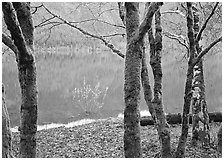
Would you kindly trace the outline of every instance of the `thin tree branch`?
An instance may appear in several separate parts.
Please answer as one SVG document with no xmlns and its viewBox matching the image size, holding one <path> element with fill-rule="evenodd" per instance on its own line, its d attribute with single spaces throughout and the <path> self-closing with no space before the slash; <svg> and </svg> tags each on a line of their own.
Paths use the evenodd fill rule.
<svg viewBox="0 0 224 160">
<path fill-rule="evenodd" d="M 161 14 L 168 14 L 166 13 L 173 14 L 177 14 L 183 17 L 186 17 L 184 13 L 178 10 L 169 10 L 167 11 L 161 12 Z"/>
<path fill-rule="evenodd" d="M 121 25 L 118 25 L 110 23 L 106 21 L 101 20 L 96 18 L 92 19 L 89 19 L 76 22 L 71 22 L 71 21 L 69 22 L 75 24 L 82 23 L 92 21 L 96 21 L 104 23 L 115 27 L 119 27 L 125 29 L 125 27 Z"/>
<path fill-rule="evenodd" d="M 185 47 L 189 52 L 189 47 L 187 43 L 186 44 L 186 40 L 182 37 L 184 36 L 177 35 L 167 32 L 163 32 L 163 34 L 167 37 L 171 39 L 173 39 L 177 41 L 178 41 L 178 43 Z"/>
<path fill-rule="evenodd" d="M 126 35 L 123 33 L 113 33 L 115 34 L 105 35 L 101 36 L 104 37 L 109 37 L 120 36 L 124 37 Z"/>
<path fill-rule="evenodd" d="M 215 45 L 219 42 L 222 41 L 222 37 L 220 37 L 214 41 L 207 47 L 202 51 L 200 53 L 197 57 L 193 64 L 196 65 L 207 52 Z"/>
<path fill-rule="evenodd" d="M 32 14 L 35 14 L 38 9 L 42 7 L 42 3 L 41 5 L 34 7 L 36 6 L 31 6 L 31 8 L 34 8 L 34 12 L 33 10 Z"/>
<path fill-rule="evenodd" d="M 41 27 L 54 22 L 49 22 L 51 20 L 55 18 L 55 16 L 51 17 L 43 21 L 42 22 L 35 26 L 36 29 L 37 27 Z M 46 22 L 47 24 L 45 24 Z M 43 6 L 43 5 L 42 5 Z M 48 23 L 47 22 L 48 22 Z"/>
<path fill-rule="evenodd" d="M 112 51 L 121 57 L 124 58 L 124 54 L 122 54 L 120 50 L 116 49 L 114 45 L 105 40 L 102 36 L 98 36 L 90 33 L 77 26 L 72 24 L 66 20 L 55 14 L 50 11 L 47 7 L 43 5 L 43 6 L 47 12 L 53 16 L 54 16 L 60 20 L 65 24 L 69 25 L 69 26 L 78 30 L 85 35 L 101 40 L 105 45 L 106 46 L 112 50 Z"/>
<path fill-rule="evenodd" d="M 9 38 L 6 34 L 2 33 L 2 42 L 14 52 L 17 57 L 18 52 L 18 49 L 17 48 L 10 37 Z"/>
<path fill-rule="evenodd" d="M 200 39 L 205 28 L 206 28 L 207 24 L 215 12 L 215 10 L 217 7 L 219 3 L 220 2 L 217 2 L 214 7 L 212 11 L 206 20 L 199 32 L 197 36 L 195 41 L 196 43 L 199 42 Z"/>
</svg>

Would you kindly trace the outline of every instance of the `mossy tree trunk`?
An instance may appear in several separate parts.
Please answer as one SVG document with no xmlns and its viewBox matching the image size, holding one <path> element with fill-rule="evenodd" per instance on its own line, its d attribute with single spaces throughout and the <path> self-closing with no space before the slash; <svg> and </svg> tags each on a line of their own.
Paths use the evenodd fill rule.
<svg viewBox="0 0 224 160">
<path fill-rule="evenodd" d="M 33 49 L 33 30 L 34 30 L 33 26 L 32 17 L 30 11 L 30 3 L 13 2 L 13 4 L 8 2 L 4 2 L 2 3 L 4 18 L 5 22 L 10 33 L 13 41 L 18 50 L 16 54 L 19 77 L 19 81 L 21 89 L 21 96 L 22 94 L 21 101 L 22 99 L 21 108 L 20 135 L 20 158 L 32 158 L 36 157 L 36 142 L 37 120 L 37 94 L 36 73 L 36 69 L 35 60 L 33 54 L 34 50 Z"/>
<path fill-rule="evenodd" d="M 150 114 L 151 114 L 154 121 L 155 122 L 156 122 L 156 118 L 154 109 L 151 100 L 152 102 L 152 92 L 149 79 L 147 63 L 146 60 L 144 40 L 142 45 L 143 49 L 142 59 L 141 76 L 141 82 L 144 94 L 144 98 L 148 107 Z M 119 15 L 122 22 L 124 26 L 126 26 L 125 17 L 125 10 L 124 3 L 122 2 L 118 2 Z M 149 8 L 150 3 L 146 3 L 145 6 L 145 15 L 147 11 L 148 6 Z"/>
<path fill-rule="evenodd" d="M 131 2 L 130 3 L 126 2 L 125 4 L 126 12 L 126 24 L 127 44 L 125 60 L 125 68 L 124 99 L 125 103 L 124 118 L 124 151 L 125 157 L 129 158 L 133 158 L 142 157 L 141 141 L 140 134 L 140 117 L 139 106 L 140 96 L 141 82 L 140 78 L 142 63 L 143 41 L 145 35 L 151 26 L 151 20 L 154 14 L 159 8 L 163 3 L 152 3 L 148 9 L 145 18 L 141 24 L 139 24 L 139 3 L 135 3 Z"/>
<path fill-rule="evenodd" d="M 187 139 L 189 124 L 189 114 L 191 102 L 192 95 L 192 91 L 193 73 L 193 63 L 192 61 L 194 57 L 196 52 L 195 47 L 194 35 L 193 26 L 193 18 L 192 7 L 192 3 L 188 2 L 187 3 L 187 21 L 188 37 L 190 45 L 190 55 L 188 63 L 187 76 L 185 87 L 184 100 L 184 104 L 182 118 L 182 126 L 181 135 L 179 139 L 178 148 L 177 146 L 176 156 L 177 158 L 181 158 L 184 157 L 185 152 L 185 148 Z"/>
<path fill-rule="evenodd" d="M 157 128 L 160 142 L 161 146 L 161 156 L 164 157 L 171 157 L 171 153 L 170 136 L 169 126 L 166 120 L 165 112 L 164 112 L 162 100 L 162 71 L 161 60 L 162 52 L 161 54 L 162 48 L 162 37 L 161 16 L 160 10 L 158 10 L 155 14 L 155 37 L 154 39 L 152 28 L 148 31 L 149 40 L 150 46 L 150 64 L 153 71 L 154 79 L 154 97 L 152 101 L 153 107 L 154 108 L 157 120 Z"/>
<path fill-rule="evenodd" d="M 12 141 L 11 143 L 12 135 L 10 129 L 10 120 L 5 100 L 5 89 L 3 83 L 2 86 L 2 158 L 10 158 L 14 157 L 12 155 Z"/>
<path fill-rule="evenodd" d="M 140 87 L 141 89 L 140 81 L 141 61 L 142 53 L 142 49 L 140 44 L 134 44 L 130 41 L 133 35 L 139 26 L 139 3 L 125 3 L 126 11 L 126 24 L 127 42 L 127 46 L 125 60 L 125 73 L 124 96 L 125 103 L 124 118 L 124 147 L 125 157 L 142 157 L 141 143 L 140 132 L 140 124 L 139 126 L 140 116 L 139 106 L 140 96 Z"/>
<path fill-rule="evenodd" d="M 152 103 L 152 92 L 150 84 L 148 71 L 146 59 L 145 47 L 143 43 L 143 49 L 142 62 L 141 77 L 141 81 L 144 94 L 144 98 L 148 107 L 148 109 L 150 113 L 155 124 L 156 124 L 156 116 L 154 107 Z"/>
<path fill-rule="evenodd" d="M 203 130 L 205 134 L 203 145 L 208 146 L 210 141 L 209 128 L 209 124 L 208 126 L 209 120 L 207 105 L 205 95 L 205 87 L 203 69 L 203 58 L 202 58 L 199 63 L 194 66 L 193 73 L 193 80 L 192 89 L 193 93 L 192 102 L 192 113 L 193 117 L 192 126 L 192 144 L 193 146 L 197 146 L 199 139 L 199 130 Z M 194 4 L 193 10 L 194 22 L 194 32 L 195 38 L 197 37 L 199 30 L 199 12 L 195 3 Z M 202 50 L 202 49 L 198 42 L 195 43 L 196 49 L 196 57 Z"/>
</svg>

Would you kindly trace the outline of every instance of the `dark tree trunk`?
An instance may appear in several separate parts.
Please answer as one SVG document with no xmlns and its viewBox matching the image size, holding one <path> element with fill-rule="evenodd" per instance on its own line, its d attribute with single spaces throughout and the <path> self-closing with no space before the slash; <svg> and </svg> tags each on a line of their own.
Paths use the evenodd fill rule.
<svg viewBox="0 0 224 160">
<path fill-rule="evenodd" d="M 134 35 L 139 26 L 139 3 L 125 3 L 126 11 L 126 24 L 127 42 L 127 46 L 125 60 L 125 72 L 124 95 L 125 106 L 124 115 L 124 151 L 125 157 L 133 158 L 142 157 L 141 141 L 140 134 L 140 124 L 139 126 L 140 116 L 139 106 L 140 96 L 140 89 L 141 87 L 140 82 L 140 78 L 142 51 L 142 45 L 138 43 L 132 43 L 131 39 Z"/>
<path fill-rule="evenodd" d="M 184 157 L 187 138 L 189 126 L 189 114 L 191 102 L 192 94 L 193 67 L 193 61 L 195 54 L 195 44 L 193 26 L 193 20 L 192 7 L 192 3 L 188 2 L 187 3 L 187 8 L 188 10 L 187 15 L 187 19 L 188 37 L 190 45 L 190 55 L 188 63 L 187 76 L 185 87 L 184 99 L 184 103 L 182 121 L 182 128 L 181 135 L 179 139 L 178 148 L 177 146 L 176 156 L 177 158 L 181 158 Z"/>
<path fill-rule="evenodd" d="M 152 102 L 152 92 L 149 79 L 147 64 L 146 60 L 146 56 L 144 44 L 143 45 L 143 51 L 142 62 L 141 77 L 141 81 L 143 89 L 144 94 L 144 98 L 148 107 L 148 109 L 152 117 L 154 122 L 156 123 L 156 117 L 154 108 Z"/>
<path fill-rule="evenodd" d="M 157 120 L 157 128 L 160 141 L 161 145 L 161 156 L 164 157 L 171 157 L 171 156 L 170 135 L 168 123 L 167 123 L 163 107 L 162 98 L 162 72 L 161 61 L 162 41 L 162 30 L 160 16 L 161 18 L 160 10 L 158 10 L 155 14 L 155 38 L 154 40 L 151 28 L 148 33 L 149 34 L 150 50 L 150 64 L 152 68 L 154 77 L 154 97 L 152 102 L 153 104 L 153 108 L 154 108 Z"/>
<path fill-rule="evenodd" d="M 10 32 L 12 36 L 14 43 L 18 50 L 17 59 L 17 63 L 19 75 L 19 81 L 21 89 L 21 93 L 22 97 L 21 98 L 22 102 L 21 107 L 21 112 L 20 133 L 20 158 L 32 158 L 36 157 L 36 142 L 37 120 L 37 94 L 36 73 L 36 69 L 35 62 L 33 54 L 33 26 L 32 17 L 30 11 L 30 3 L 19 3 L 21 2 L 11 4 L 12 3 L 4 2 L 3 5 L 4 20 L 5 20 L 7 27 Z M 17 17 L 13 9 L 13 5 L 16 11 Z"/>
<path fill-rule="evenodd" d="M 2 86 L 2 158 L 10 158 L 14 157 L 12 155 L 12 146 L 11 139 L 12 137 L 10 129 L 10 120 L 5 101 L 5 89 L 3 83 Z"/>
<path fill-rule="evenodd" d="M 141 83 L 140 78 L 142 63 L 143 41 L 145 35 L 151 27 L 151 20 L 154 14 L 159 8 L 163 3 L 161 2 L 152 3 L 150 7 L 147 9 L 146 16 L 140 26 L 139 21 L 139 4 L 131 2 L 130 3 L 126 2 L 125 4 L 126 12 L 126 23 L 127 42 L 127 46 L 125 60 L 125 72 L 124 95 L 125 106 L 124 115 L 124 149 L 125 157 L 142 157 L 141 143 L 140 132 L 140 114 L 139 109 L 140 93 Z"/>
</svg>

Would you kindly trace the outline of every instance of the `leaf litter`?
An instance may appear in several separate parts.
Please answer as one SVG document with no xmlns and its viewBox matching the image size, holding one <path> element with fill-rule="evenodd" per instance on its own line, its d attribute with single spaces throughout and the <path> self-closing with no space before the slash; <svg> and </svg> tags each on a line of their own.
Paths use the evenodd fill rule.
<svg viewBox="0 0 224 160">
<path fill-rule="evenodd" d="M 124 131 L 123 126 L 123 120 L 118 118 L 109 118 L 109 119 L 98 121 L 88 124 L 77 126 L 71 128 L 61 127 L 52 129 L 37 131 L 37 158 L 124 158 L 123 147 L 123 135 Z M 142 152 L 144 158 L 160 157 L 159 150 L 160 152 L 160 147 L 156 129 L 154 126 L 145 126 L 141 128 Z M 186 148 L 185 157 L 192 158 L 221 158 L 221 154 L 217 152 L 215 144 L 211 147 L 207 149 L 200 147 L 192 147 L 190 143 L 191 128 L 190 126 Z M 170 127 L 171 141 L 172 153 L 174 153 L 178 144 L 179 137 L 181 132 L 181 125 L 172 125 Z M 12 139 L 13 153 L 15 157 L 19 157 L 19 133 L 14 132 Z M 219 127 L 220 126 L 216 124 L 211 126 L 217 133 Z"/>
</svg>

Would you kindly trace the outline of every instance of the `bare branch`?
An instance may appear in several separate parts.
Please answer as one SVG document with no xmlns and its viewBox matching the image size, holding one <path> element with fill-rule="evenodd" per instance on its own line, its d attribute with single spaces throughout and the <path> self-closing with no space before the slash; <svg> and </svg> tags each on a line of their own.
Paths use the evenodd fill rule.
<svg viewBox="0 0 224 160">
<path fill-rule="evenodd" d="M 89 19 L 76 22 L 69 22 L 75 24 L 87 22 L 92 21 L 96 21 L 104 23 L 115 27 L 119 27 L 125 29 L 125 27 L 121 25 L 118 25 L 110 23 L 106 21 L 94 18 L 95 19 Z"/>
<path fill-rule="evenodd" d="M 40 27 L 47 25 L 53 22 L 49 22 L 51 20 L 55 18 L 55 16 L 51 17 L 45 20 L 38 24 L 38 25 L 35 26 L 35 28 Z M 49 22 L 48 24 L 47 22 Z M 45 24 L 46 22 L 47 24 Z M 43 4 L 42 5 L 43 6 Z"/>
<path fill-rule="evenodd" d="M 216 9 L 219 3 L 220 2 L 217 2 L 214 7 L 212 11 L 206 20 L 199 32 L 197 36 L 195 41 L 196 43 L 199 42 L 200 39 L 205 28 L 206 28 L 207 24 L 211 18 L 214 13 L 215 13 L 215 9 Z"/>
<path fill-rule="evenodd" d="M 118 9 L 112 9 L 114 8 L 106 10 L 105 10 L 98 14 L 99 17 L 103 15 L 105 13 L 111 11 L 116 11 Z"/>
<path fill-rule="evenodd" d="M 109 37 L 120 36 L 124 37 L 126 35 L 123 33 L 114 33 L 116 34 L 105 35 L 101 37 Z"/>
<path fill-rule="evenodd" d="M 166 13 L 173 14 L 177 14 L 183 17 L 185 17 L 185 14 L 182 12 L 178 10 L 170 10 L 166 11 L 160 13 L 162 14 L 168 14 Z"/>
<path fill-rule="evenodd" d="M 194 65 L 196 65 L 207 52 L 215 45 L 219 42 L 222 41 L 222 37 L 220 37 L 214 41 L 207 47 L 202 51 L 200 53 L 197 57 L 195 61 L 194 60 Z"/>
<path fill-rule="evenodd" d="M 34 7 L 36 6 L 31 6 L 31 8 L 34 8 L 34 12 L 33 10 L 32 14 L 35 14 L 37 10 L 43 6 L 42 3 L 41 5 Z"/>
<path fill-rule="evenodd" d="M 178 43 L 185 47 L 189 52 L 189 47 L 187 42 L 183 36 L 181 35 L 171 34 L 173 33 L 167 32 L 163 32 L 163 34 L 167 37 L 171 39 L 173 39 L 177 41 L 178 41 Z"/>
<path fill-rule="evenodd" d="M 9 38 L 6 34 L 2 33 L 2 42 L 13 51 L 16 55 L 16 57 L 18 53 L 18 49 L 17 48 L 10 37 Z"/>
<path fill-rule="evenodd" d="M 85 35 L 101 40 L 105 45 L 106 46 L 109 48 L 115 53 L 121 57 L 124 58 L 124 54 L 121 53 L 121 51 L 115 48 L 114 45 L 105 40 L 102 36 L 98 36 L 88 32 L 77 26 L 72 24 L 66 20 L 55 14 L 50 11 L 47 7 L 43 5 L 43 6 L 47 12 L 53 16 L 54 16 L 63 22 L 63 23 L 68 25 L 69 26 L 78 30 Z"/>
</svg>

